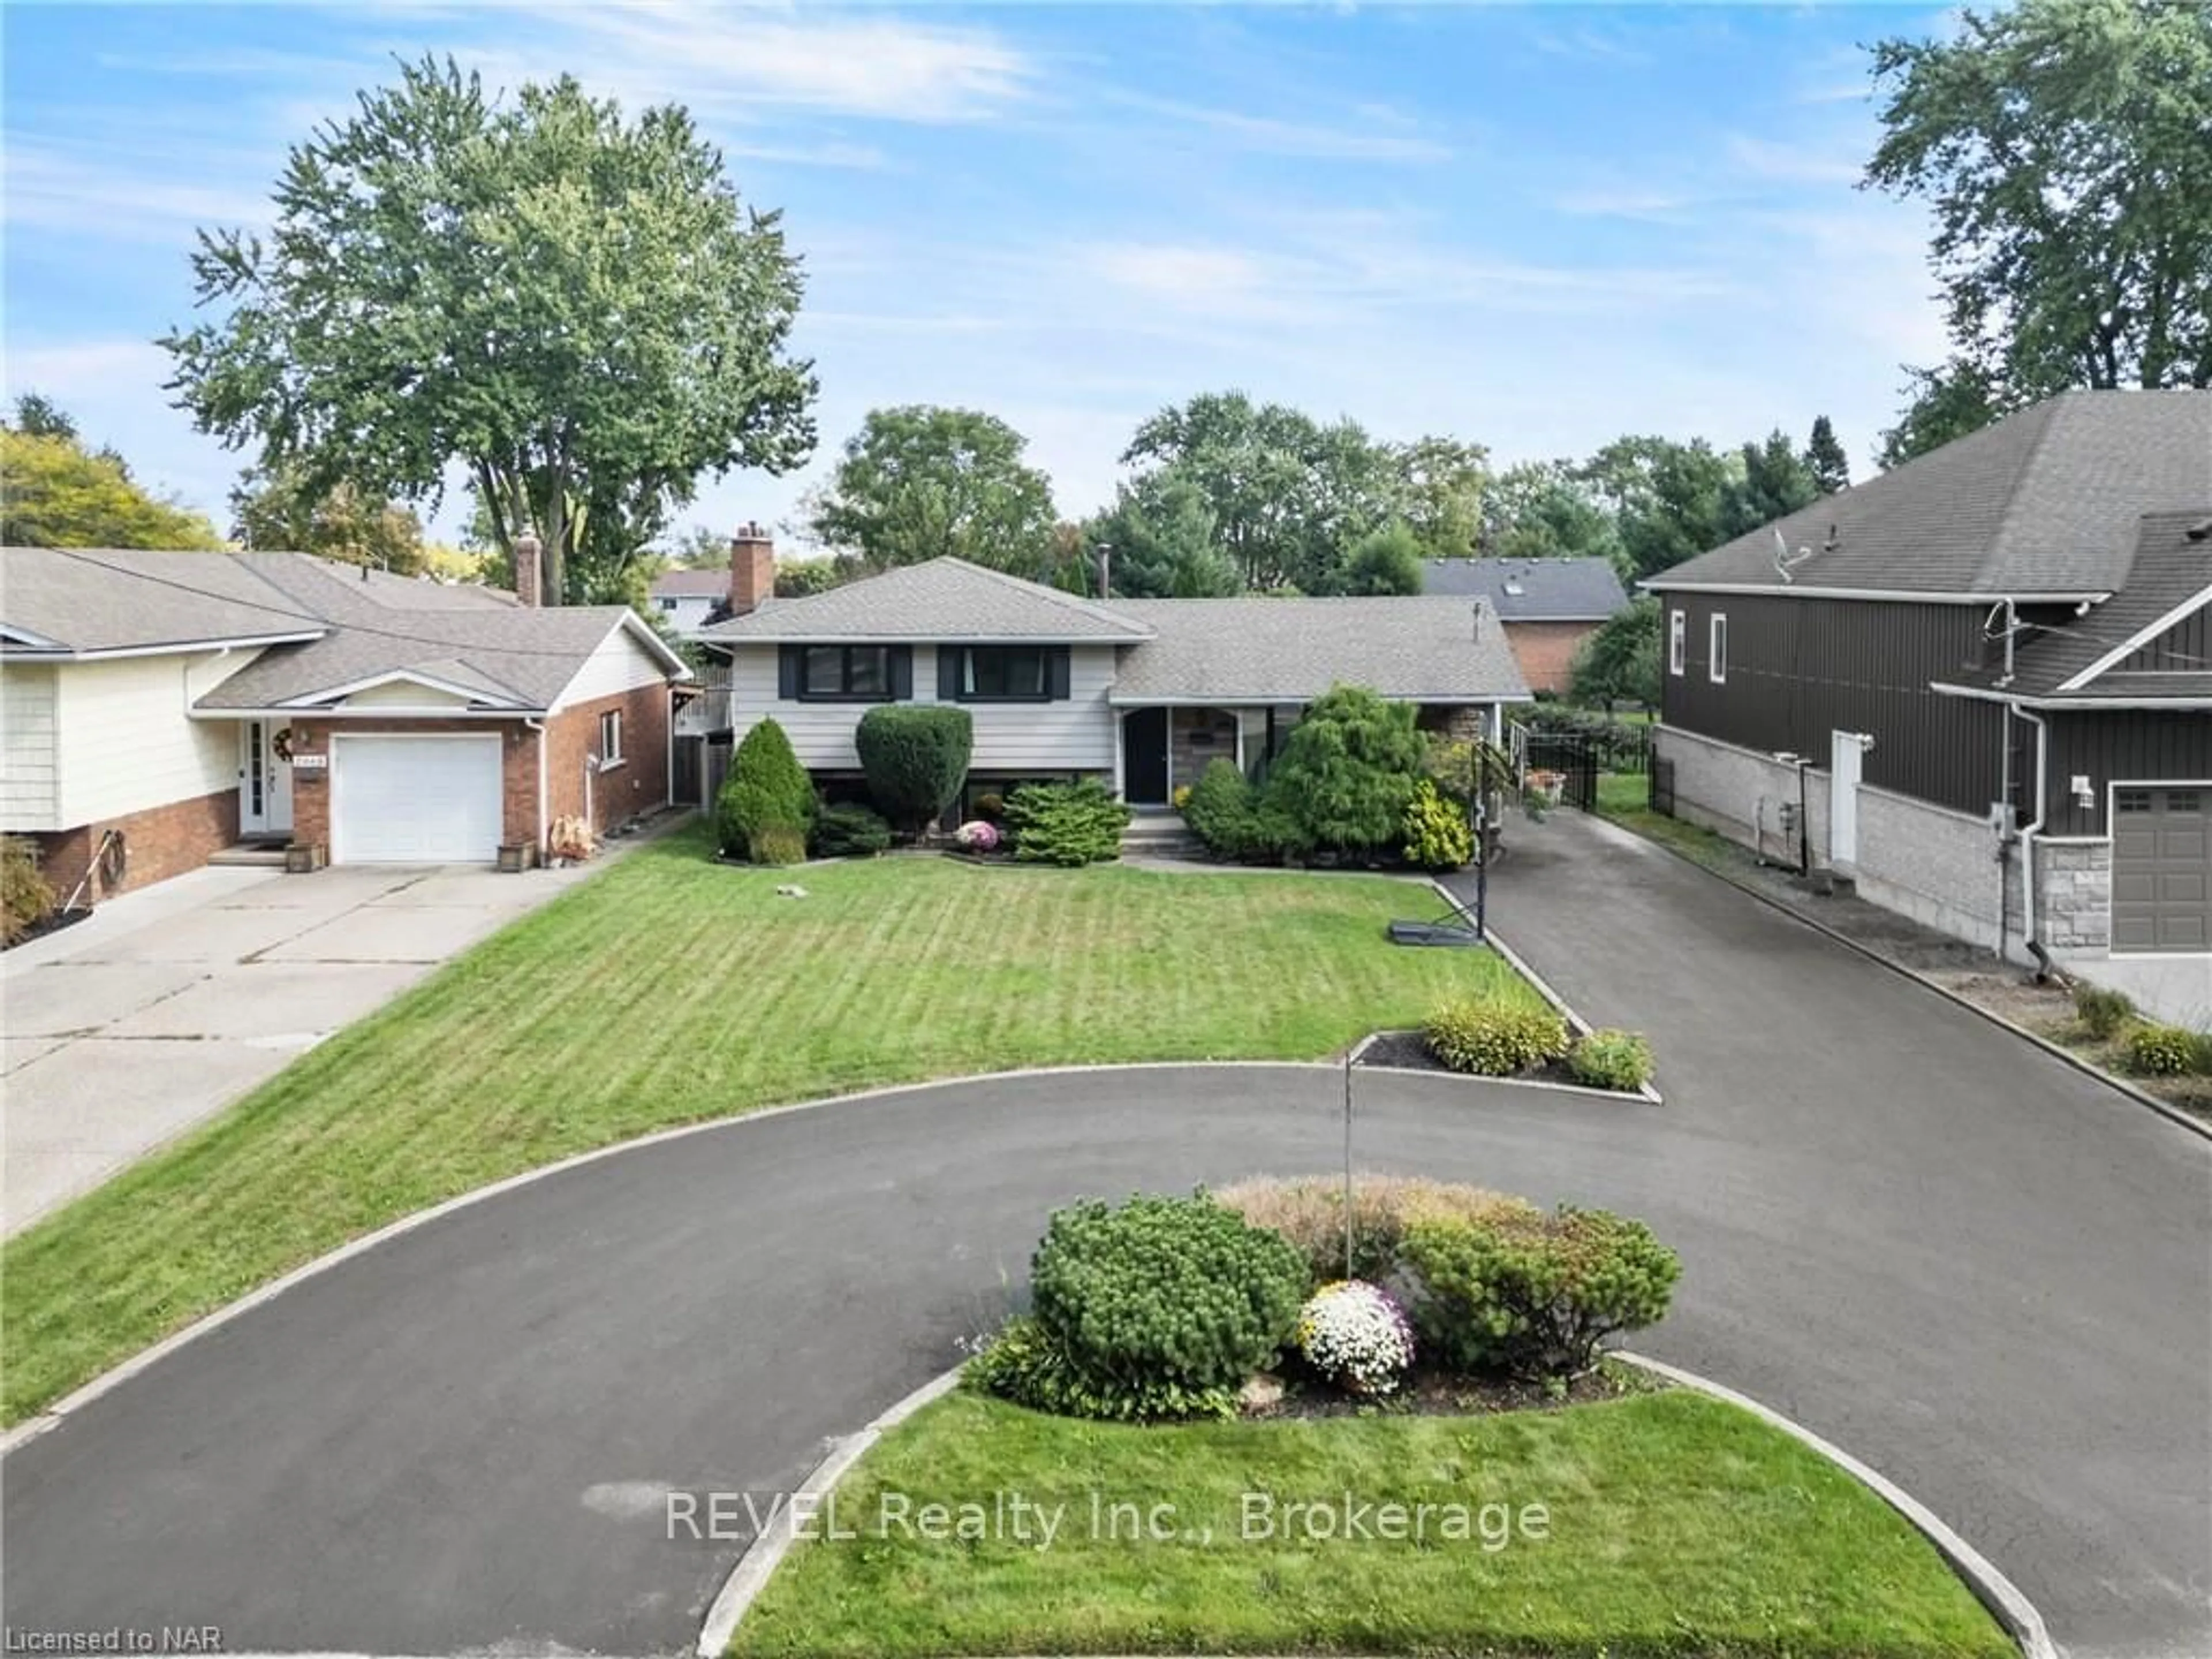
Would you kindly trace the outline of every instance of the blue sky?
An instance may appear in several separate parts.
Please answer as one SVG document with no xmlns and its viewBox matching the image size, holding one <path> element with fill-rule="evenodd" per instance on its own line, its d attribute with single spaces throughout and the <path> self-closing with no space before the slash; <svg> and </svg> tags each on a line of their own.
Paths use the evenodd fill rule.
<svg viewBox="0 0 2212 1659">
<path fill-rule="evenodd" d="M 1629 430 L 1732 442 L 1831 414 L 1859 472 L 1898 403 L 1899 365 L 1942 355 L 1922 211 L 1853 188 L 1876 131 L 1862 42 L 1943 27 L 1930 7 L 1735 6 L 773 8 L 9 5 L 4 12 L 5 386 L 45 391 L 155 483 L 221 517 L 240 462 L 168 406 L 155 335 L 193 315 L 187 255 L 196 224 L 258 222 L 288 146 L 389 73 L 393 54 L 450 53 L 504 87 L 567 71 L 629 107 L 672 100 L 691 106 L 753 204 L 779 208 L 810 275 L 797 343 L 817 365 L 823 446 L 805 473 L 708 480 L 690 520 L 784 519 L 872 405 L 927 401 L 985 408 L 1022 429 L 1070 517 L 1109 500 L 1129 433 L 1146 415 L 1200 391 L 1239 387 L 1397 439 L 1443 431 L 1486 444 L 1500 461 L 1581 453 Z"/>
</svg>

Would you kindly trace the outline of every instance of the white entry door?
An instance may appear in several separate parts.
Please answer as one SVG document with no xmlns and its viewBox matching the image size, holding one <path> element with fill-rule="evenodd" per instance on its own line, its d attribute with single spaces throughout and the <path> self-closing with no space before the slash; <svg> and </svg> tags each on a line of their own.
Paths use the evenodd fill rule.
<svg viewBox="0 0 2212 1659">
<path fill-rule="evenodd" d="M 1832 734 L 1830 826 L 1830 862 L 1848 871 L 1856 866 L 1858 793 L 1865 744 L 1863 734 L 1834 730 Z"/>
<path fill-rule="evenodd" d="M 336 863 L 492 863 L 496 860 L 502 824 L 501 738 L 494 735 L 339 734 L 333 738 L 331 774 L 331 861 Z"/>
<path fill-rule="evenodd" d="M 288 835 L 293 827 L 291 765 L 280 751 L 282 729 L 267 721 L 253 720 L 240 723 L 240 834 L 249 836 Z"/>
</svg>

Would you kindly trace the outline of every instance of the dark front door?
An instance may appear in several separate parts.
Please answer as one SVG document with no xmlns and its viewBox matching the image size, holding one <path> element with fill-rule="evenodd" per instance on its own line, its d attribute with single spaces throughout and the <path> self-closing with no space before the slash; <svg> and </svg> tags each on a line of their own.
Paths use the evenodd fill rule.
<svg viewBox="0 0 2212 1659">
<path fill-rule="evenodd" d="M 1134 709 L 1123 717 L 1124 774 L 1125 799 L 1133 805 L 1164 805 L 1169 800 L 1169 738 L 1168 710 L 1162 707 Z"/>
</svg>

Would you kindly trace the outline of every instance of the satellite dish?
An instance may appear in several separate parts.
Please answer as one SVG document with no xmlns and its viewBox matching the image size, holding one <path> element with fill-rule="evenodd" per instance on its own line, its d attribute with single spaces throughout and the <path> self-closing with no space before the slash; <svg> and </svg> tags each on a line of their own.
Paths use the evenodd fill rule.
<svg viewBox="0 0 2212 1659">
<path fill-rule="evenodd" d="M 1813 556 L 1813 550 L 1808 547 L 1801 547 L 1793 556 L 1779 528 L 1776 527 L 1772 532 L 1774 544 L 1773 566 L 1778 575 L 1785 585 L 1794 580 L 1793 568 Z"/>
</svg>

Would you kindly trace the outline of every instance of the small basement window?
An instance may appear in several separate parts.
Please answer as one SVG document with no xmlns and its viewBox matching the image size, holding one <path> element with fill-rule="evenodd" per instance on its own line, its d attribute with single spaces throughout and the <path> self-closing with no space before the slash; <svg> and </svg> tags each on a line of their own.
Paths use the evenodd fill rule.
<svg viewBox="0 0 2212 1659">
<path fill-rule="evenodd" d="M 1727 677 L 1727 616 L 1723 613 L 1716 613 L 1710 618 L 1709 638 L 1709 678 L 1713 684 L 1725 684 Z"/>
<path fill-rule="evenodd" d="M 623 728 L 622 712 L 617 709 L 604 712 L 599 718 L 599 746 L 600 763 L 603 769 L 618 764 L 623 759 Z"/>
</svg>

